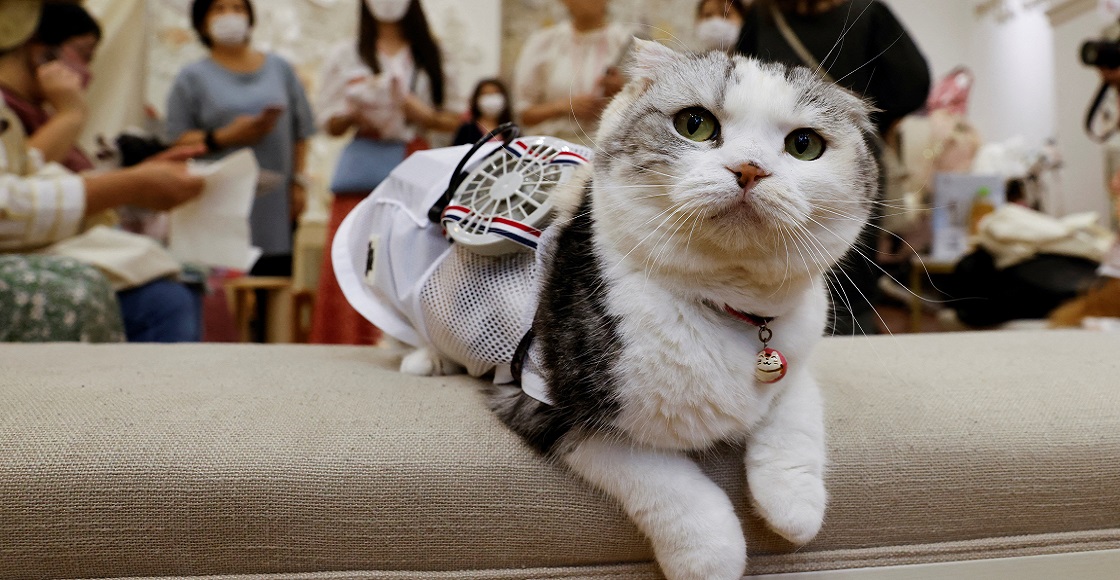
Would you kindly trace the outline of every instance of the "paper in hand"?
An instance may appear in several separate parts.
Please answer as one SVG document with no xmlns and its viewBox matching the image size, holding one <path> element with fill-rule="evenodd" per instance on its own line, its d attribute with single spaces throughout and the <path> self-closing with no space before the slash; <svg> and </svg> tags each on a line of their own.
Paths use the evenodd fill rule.
<svg viewBox="0 0 1120 580">
<path fill-rule="evenodd" d="M 249 218 L 258 184 L 260 170 L 254 154 L 248 149 L 243 149 L 212 163 L 191 163 L 190 172 L 204 178 L 205 184 L 202 194 L 197 198 L 170 211 L 169 252 L 183 263 L 248 271 L 261 255 L 261 250 L 251 245 Z"/>
</svg>

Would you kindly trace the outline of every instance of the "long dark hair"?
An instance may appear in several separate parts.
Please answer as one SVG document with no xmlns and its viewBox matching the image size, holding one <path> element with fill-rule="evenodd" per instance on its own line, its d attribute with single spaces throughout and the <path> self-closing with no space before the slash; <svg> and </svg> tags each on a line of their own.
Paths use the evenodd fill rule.
<svg viewBox="0 0 1120 580">
<path fill-rule="evenodd" d="M 426 18 L 418 0 L 411 0 L 408 10 L 400 22 L 401 27 L 408 42 L 415 65 L 426 72 L 431 82 L 432 98 L 437 107 L 442 107 L 444 99 L 444 83 L 440 50 L 432 35 Z M 359 2 L 359 22 L 358 51 L 359 56 L 376 75 L 382 71 L 377 56 L 378 23 L 364 2 Z"/>
<path fill-rule="evenodd" d="M 49 46 L 56 47 L 75 37 L 91 34 L 95 36 L 98 42 L 102 40 L 102 29 L 95 19 L 79 4 L 56 3 L 48 2 L 43 5 L 40 21 L 33 40 Z"/>
<path fill-rule="evenodd" d="M 479 81 L 474 90 L 470 100 L 470 111 L 472 120 L 477 120 L 482 116 L 478 106 L 478 102 L 482 89 L 487 85 L 492 85 L 498 88 L 500 92 L 506 99 L 506 105 L 498 118 L 498 124 L 501 125 L 512 121 L 512 109 L 510 95 L 505 85 L 498 78 L 489 78 Z"/>
<path fill-rule="evenodd" d="M 817 15 L 829 12 L 844 4 L 846 0 L 762 0 L 772 4 L 776 4 L 781 11 L 785 13 L 803 15 Z"/>
<path fill-rule="evenodd" d="M 749 9 L 741 0 L 721 0 L 725 10 L 728 8 L 732 9 L 738 13 L 741 19 L 746 22 Z M 705 4 L 711 0 L 701 0 L 696 7 L 696 15 L 698 18 Z"/>
</svg>

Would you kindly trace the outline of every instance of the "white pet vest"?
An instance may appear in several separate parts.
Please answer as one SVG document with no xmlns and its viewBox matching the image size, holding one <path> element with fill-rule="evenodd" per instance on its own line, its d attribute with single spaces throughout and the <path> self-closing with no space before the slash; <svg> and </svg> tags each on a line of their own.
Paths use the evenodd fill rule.
<svg viewBox="0 0 1120 580">
<path fill-rule="evenodd" d="M 496 383 L 512 382 L 509 367 L 519 343 L 530 327 L 536 309 L 538 253 L 521 248 L 550 243 L 550 236 L 521 221 L 531 216 L 533 207 L 551 208 L 546 199 L 554 183 L 567 179 L 573 165 L 586 163 L 592 153 L 588 149 L 550 138 L 524 137 L 506 145 L 488 143 L 475 154 L 469 174 L 443 214 L 442 227 L 428 220 L 429 209 L 443 196 L 456 167 L 470 145 L 415 152 L 347 216 L 339 228 L 331 251 L 335 273 L 346 299 L 360 314 L 387 334 L 413 347 L 427 347 L 464 366 L 473 377 L 494 371 Z M 524 364 L 522 387 L 533 397 L 548 403 L 543 382 L 535 371 L 537 354 L 532 348 Z M 452 243 L 444 232 L 458 227 L 470 231 L 447 232 L 458 242 Z M 531 208 L 516 201 L 532 197 Z M 505 240 L 517 241 L 517 245 L 500 245 Z M 481 236 L 479 248 L 469 247 Z M 550 180 L 541 188 L 541 179 Z"/>
</svg>

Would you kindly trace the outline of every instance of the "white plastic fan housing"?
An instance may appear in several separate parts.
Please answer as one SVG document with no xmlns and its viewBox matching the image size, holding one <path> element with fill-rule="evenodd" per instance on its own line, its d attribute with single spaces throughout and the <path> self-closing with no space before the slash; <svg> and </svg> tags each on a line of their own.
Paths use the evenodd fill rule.
<svg viewBox="0 0 1120 580">
<path fill-rule="evenodd" d="M 455 192 L 449 205 L 443 213 L 442 224 L 450 238 L 475 252 L 483 255 L 496 256 L 534 248 L 541 232 L 551 218 L 553 206 L 551 196 L 556 187 L 568 179 L 577 167 L 590 162 L 592 153 L 590 149 L 552 137 L 541 136 L 519 138 L 499 148 L 473 166 Z"/>
</svg>

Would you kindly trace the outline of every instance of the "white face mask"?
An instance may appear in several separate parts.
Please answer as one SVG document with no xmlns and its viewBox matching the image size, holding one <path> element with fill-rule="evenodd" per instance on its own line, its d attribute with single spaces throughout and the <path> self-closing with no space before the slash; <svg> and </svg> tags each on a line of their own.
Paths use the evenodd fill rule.
<svg viewBox="0 0 1120 580">
<path fill-rule="evenodd" d="M 249 20 L 247 16 L 242 14 L 226 14 L 214 18 L 209 27 L 209 36 L 213 43 L 230 46 L 240 45 L 248 39 L 249 31 Z"/>
<path fill-rule="evenodd" d="M 715 17 L 703 20 L 696 26 L 696 36 L 705 50 L 727 50 L 736 46 L 740 33 L 740 26 L 727 19 Z"/>
<path fill-rule="evenodd" d="M 506 107 L 506 99 L 503 94 L 495 93 L 482 95 L 478 99 L 478 108 L 481 114 L 488 117 L 498 117 Z"/>
<path fill-rule="evenodd" d="M 412 0 L 365 0 L 366 5 L 376 20 L 381 22 L 392 23 L 401 21 L 407 12 Z"/>
</svg>

